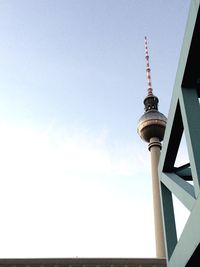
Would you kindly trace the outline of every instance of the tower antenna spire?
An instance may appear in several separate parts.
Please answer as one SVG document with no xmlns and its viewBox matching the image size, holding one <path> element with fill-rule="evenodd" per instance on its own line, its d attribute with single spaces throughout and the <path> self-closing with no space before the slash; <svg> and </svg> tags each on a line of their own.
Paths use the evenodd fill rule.
<svg viewBox="0 0 200 267">
<path fill-rule="evenodd" d="M 148 86 L 148 96 L 153 96 L 153 92 L 151 80 L 151 71 L 149 61 L 148 47 L 147 42 L 147 38 L 145 35 L 145 51 L 146 67 L 146 71 Z"/>
</svg>

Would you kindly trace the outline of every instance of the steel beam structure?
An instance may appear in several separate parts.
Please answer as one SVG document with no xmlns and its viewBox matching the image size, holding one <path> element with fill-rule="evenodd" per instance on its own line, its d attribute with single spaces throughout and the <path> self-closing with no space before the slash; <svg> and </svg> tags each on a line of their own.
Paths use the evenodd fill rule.
<svg viewBox="0 0 200 267">
<path fill-rule="evenodd" d="M 200 6 L 200 0 L 192 0 L 191 4 L 184 38 L 176 78 L 173 93 L 163 144 L 158 170 L 159 172 L 161 200 L 162 202 L 162 211 L 164 226 L 167 263 L 168 267 L 191 267 L 200 266 L 200 174 L 200 106 L 199 102 L 200 94 Z M 172 195 L 175 195 L 190 212 L 190 214 L 179 240 L 177 238 L 174 210 Z M 189 158 L 189 163 L 185 165 L 175 168 L 175 162 L 179 148 L 183 132 L 185 135 Z M 193 184 L 188 182 L 192 180 Z"/>
</svg>

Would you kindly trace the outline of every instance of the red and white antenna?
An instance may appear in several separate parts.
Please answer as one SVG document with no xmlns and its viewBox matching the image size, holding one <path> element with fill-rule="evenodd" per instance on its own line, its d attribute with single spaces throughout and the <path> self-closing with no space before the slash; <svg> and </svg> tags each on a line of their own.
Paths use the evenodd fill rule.
<svg viewBox="0 0 200 267">
<path fill-rule="evenodd" d="M 145 51 L 146 67 L 146 71 L 148 86 L 148 96 L 152 96 L 153 95 L 153 91 L 151 81 L 151 71 L 149 61 L 148 47 L 147 44 L 147 38 L 145 35 Z"/>
</svg>

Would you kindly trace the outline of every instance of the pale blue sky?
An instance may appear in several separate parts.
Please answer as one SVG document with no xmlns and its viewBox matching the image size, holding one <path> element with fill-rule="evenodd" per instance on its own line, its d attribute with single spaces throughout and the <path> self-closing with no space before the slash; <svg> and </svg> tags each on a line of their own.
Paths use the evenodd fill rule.
<svg viewBox="0 0 200 267">
<path fill-rule="evenodd" d="M 136 132 L 137 122 L 143 111 L 143 99 L 146 95 L 146 80 L 144 52 L 144 35 L 148 37 L 153 90 L 160 100 L 160 111 L 167 115 L 189 8 L 189 0 L 163 1 L 125 0 L 0 0 L 0 156 L 2 163 L 0 174 L 1 187 L 0 204 L 2 217 L 0 231 L 1 239 L 0 243 L 1 257 L 131 257 L 155 257 L 152 215 L 151 192 L 151 178 L 147 145 L 142 142 Z"/>
</svg>

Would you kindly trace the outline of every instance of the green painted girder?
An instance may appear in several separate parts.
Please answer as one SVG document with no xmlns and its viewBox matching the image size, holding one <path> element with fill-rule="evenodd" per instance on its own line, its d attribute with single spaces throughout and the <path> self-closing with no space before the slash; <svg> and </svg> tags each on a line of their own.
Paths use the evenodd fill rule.
<svg viewBox="0 0 200 267">
<path fill-rule="evenodd" d="M 187 209 L 191 211 L 194 205 L 196 198 L 195 199 L 194 187 L 190 184 L 185 181 L 177 175 L 174 173 L 163 173 L 160 179 L 161 182 L 183 203 Z"/>
<path fill-rule="evenodd" d="M 190 165 L 190 163 L 188 163 L 186 164 L 178 167 L 174 167 L 174 173 L 181 177 L 183 179 L 187 181 L 191 181 L 192 179 L 192 175 Z"/>
<path fill-rule="evenodd" d="M 165 233 L 165 240 L 167 260 L 168 267 L 194 267 L 194 261 L 199 263 L 195 266 L 200 266 L 200 174 L 200 106 L 199 102 L 200 94 L 200 13 L 199 8 L 200 4 L 200 0 L 192 0 L 191 4 L 184 38 L 172 97 L 168 118 L 158 170 L 159 172 L 161 200 L 162 200 L 162 211 Z M 172 194 L 176 196 L 190 212 L 190 215 L 183 231 L 178 241 L 177 239 L 176 228 Z M 181 140 L 183 132 L 185 133 L 187 147 L 190 163 L 177 168 L 174 166 Z M 193 184 L 186 182 L 192 180 Z"/>
</svg>

